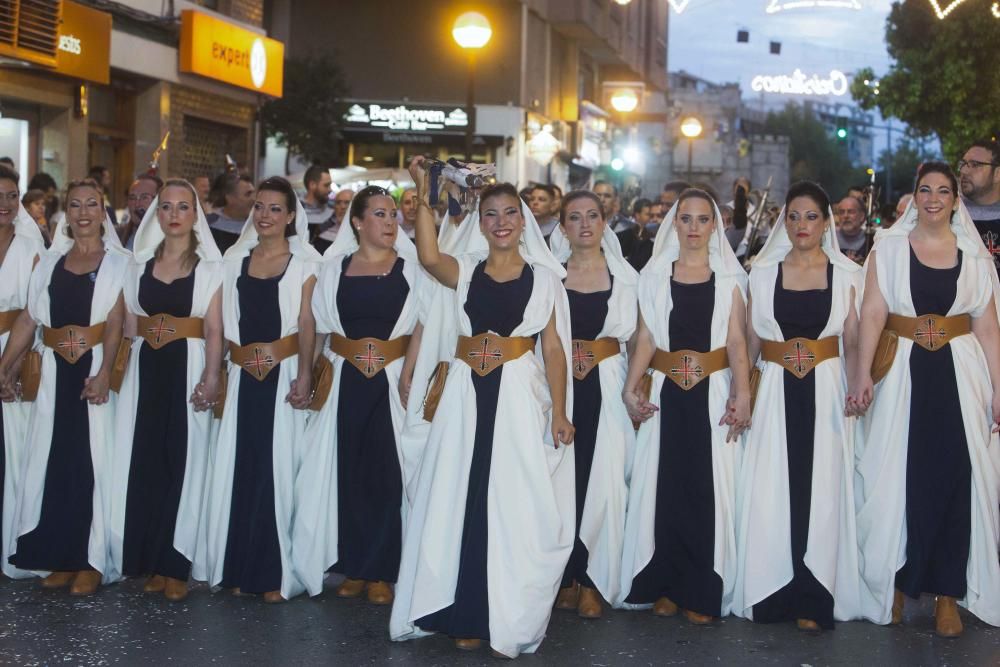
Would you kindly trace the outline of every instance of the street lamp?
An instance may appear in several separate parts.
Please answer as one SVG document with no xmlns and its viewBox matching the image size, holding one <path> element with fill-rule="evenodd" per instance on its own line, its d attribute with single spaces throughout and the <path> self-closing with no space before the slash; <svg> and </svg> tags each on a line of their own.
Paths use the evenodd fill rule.
<svg viewBox="0 0 1000 667">
<path fill-rule="evenodd" d="M 612 94 L 610 101 L 613 108 L 620 113 L 626 114 L 632 112 L 637 108 L 639 101 L 637 94 L 634 90 L 625 88 L 617 91 Z"/>
<path fill-rule="evenodd" d="M 466 110 L 467 120 L 465 135 L 465 161 L 472 161 L 472 144 L 475 121 L 474 91 L 475 85 L 475 53 L 489 42 L 492 35 L 492 30 L 488 19 L 483 15 L 477 12 L 466 12 L 458 17 L 453 25 L 452 34 L 455 41 L 461 48 L 465 49 L 468 55 L 468 84 Z"/>
<path fill-rule="evenodd" d="M 697 117 L 691 116 L 682 120 L 680 127 L 681 132 L 688 140 L 687 180 L 690 184 L 692 178 L 693 140 L 701 136 L 703 129 L 701 122 Z"/>
</svg>

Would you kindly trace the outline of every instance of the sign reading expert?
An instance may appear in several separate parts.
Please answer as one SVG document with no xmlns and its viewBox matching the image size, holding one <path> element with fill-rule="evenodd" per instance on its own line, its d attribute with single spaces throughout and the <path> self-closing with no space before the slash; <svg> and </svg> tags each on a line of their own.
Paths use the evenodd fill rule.
<svg viewBox="0 0 1000 667">
<path fill-rule="evenodd" d="M 193 73 L 275 97 L 282 97 L 283 80 L 284 45 L 280 42 L 214 17 L 194 10 L 184 10 L 181 15 L 180 71 Z"/>
</svg>

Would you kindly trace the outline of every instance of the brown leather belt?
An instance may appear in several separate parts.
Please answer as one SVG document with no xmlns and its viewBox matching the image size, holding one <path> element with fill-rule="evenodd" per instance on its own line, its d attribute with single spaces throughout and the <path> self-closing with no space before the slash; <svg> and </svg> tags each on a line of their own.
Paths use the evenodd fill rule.
<svg viewBox="0 0 1000 667">
<path fill-rule="evenodd" d="M 534 339 L 530 337 L 504 337 L 489 333 L 484 333 L 468 337 L 459 335 L 455 357 L 464 362 L 479 376 L 485 376 L 503 364 L 513 360 L 534 349 L 535 345 Z"/>
<path fill-rule="evenodd" d="M 932 351 L 940 350 L 954 338 L 971 333 L 971 318 L 969 314 L 962 314 L 950 317 L 934 314 L 921 315 L 916 317 L 910 317 L 894 314 L 889 314 L 884 328 L 893 331 L 899 336 L 910 339 L 925 349 Z"/>
<path fill-rule="evenodd" d="M 689 350 L 681 350 L 673 352 L 668 352 L 657 348 L 649 368 L 659 371 L 684 390 L 689 390 L 714 373 L 729 367 L 726 348 L 720 348 L 704 353 Z"/>
<path fill-rule="evenodd" d="M 611 337 L 607 337 L 595 340 L 572 339 L 572 363 L 573 375 L 576 380 L 582 380 L 603 360 L 619 354 L 620 350 L 619 340 Z"/>
<path fill-rule="evenodd" d="M 152 316 L 137 316 L 138 333 L 150 347 L 157 350 L 176 340 L 189 338 L 204 339 L 204 322 L 203 318 L 185 317 L 176 317 L 166 314 L 157 314 Z"/>
<path fill-rule="evenodd" d="M 780 341 L 761 340 L 761 356 L 766 361 L 778 364 L 800 379 L 806 377 L 816 366 L 825 361 L 839 356 L 839 339 L 835 336 L 831 336 L 820 339 L 812 339 L 797 337 L 784 342 Z"/>
<path fill-rule="evenodd" d="M 385 340 L 369 337 L 358 339 L 350 339 L 334 333 L 330 338 L 330 349 L 336 354 L 352 365 L 369 380 L 383 370 L 385 366 L 404 356 L 410 341 L 410 336 L 402 336 L 389 340 Z"/>
<path fill-rule="evenodd" d="M 69 363 L 74 364 L 95 346 L 102 344 L 106 324 L 102 322 L 97 324 L 89 326 L 69 325 L 59 328 L 42 327 L 42 336 L 43 344 L 51 349 Z"/>
<path fill-rule="evenodd" d="M 298 354 L 298 334 L 291 334 L 270 343 L 252 343 L 241 347 L 229 340 L 230 361 L 235 364 L 252 377 L 260 381 L 264 380 L 273 369 L 279 365 L 283 360 Z"/>
<path fill-rule="evenodd" d="M 19 315 L 23 312 L 23 309 L 17 309 L 19 310 L 0 311 L 0 336 L 10 331 Z"/>
</svg>

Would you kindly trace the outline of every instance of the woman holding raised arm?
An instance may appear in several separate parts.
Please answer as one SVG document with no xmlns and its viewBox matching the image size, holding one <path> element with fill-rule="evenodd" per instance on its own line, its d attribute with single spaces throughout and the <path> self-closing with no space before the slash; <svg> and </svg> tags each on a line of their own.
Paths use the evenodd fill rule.
<svg viewBox="0 0 1000 667">
<path fill-rule="evenodd" d="M 27 309 L 18 316 L 0 362 L 0 384 L 11 390 L 13 364 L 31 345 L 41 325 L 41 383 L 29 419 L 26 441 L 32 444 L 22 465 L 15 521 L 16 546 L 9 562 L 21 570 L 49 572 L 42 583 L 47 588 L 71 587 L 72 595 L 90 595 L 112 578 L 107 539 L 112 456 L 114 451 L 114 398 L 110 391 L 110 376 L 122 333 L 124 314 L 121 290 L 130 255 L 122 247 L 105 210 L 99 185 L 88 179 L 69 183 L 66 196 L 66 215 L 58 225 L 51 250 L 42 257 L 31 278 Z"/>
<path fill-rule="evenodd" d="M 599 618 L 602 614 L 602 600 L 615 600 L 618 595 L 627 492 L 625 468 L 626 457 L 634 447 L 634 432 L 621 396 L 627 370 L 624 347 L 635 331 L 637 316 L 637 273 L 624 259 L 618 239 L 607 224 L 600 199 L 590 191 L 574 191 L 564 197 L 559 222 L 549 241 L 555 256 L 563 261 L 568 275 L 564 281 L 569 301 L 573 339 L 572 346 L 574 448 L 576 476 L 576 540 L 555 607 L 575 611 L 583 618 Z"/>
<path fill-rule="evenodd" d="M 232 589 L 235 594 L 262 594 L 265 602 L 278 603 L 302 592 L 305 588 L 294 567 L 293 518 L 300 505 L 313 508 L 319 504 L 318 489 L 310 497 L 297 497 L 294 481 L 300 465 L 308 405 L 312 399 L 311 379 L 315 334 L 311 299 L 320 257 L 308 241 L 306 213 L 287 180 L 272 176 L 258 186 L 252 211 L 237 242 L 225 253 L 223 273 L 223 327 L 229 350 L 229 372 L 226 400 L 203 512 L 207 527 L 204 567 L 195 562 L 195 578 L 206 577 L 211 585 Z"/>
<path fill-rule="evenodd" d="M 850 620 L 858 615 L 857 545 L 854 524 L 853 472 L 854 458 L 854 420 L 845 416 L 846 372 L 857 352 L 859 267 L 840 252 L 828 197 L 817 184 L 800 181 L 789 188 L 784 208 L 771 235 L 755 259 L 750 276 L 750 359 L 755 361 L 760 353 L 762 370 L 753 422 L 747 438 L 739 503 L 741 522 L 737 532 L 739 558 L 734 613 L 758 622 L 795 621 L 800 630 L 814 631 L 833 628 L 834 619 Z"/>
<path fill-rule="evenodd" d="M 631 480 L 623 556 L 621 606 L 652 609 L 657 616 L 673 616 L 681 609 L 690 623 L 705 624 L 730 612 L 736 568 L 735 537 L 735 494 L 740 454 L 738 438 L 750 423 L 749 363 L 747 356 L 745 309 L 746 275 L 725 238 L 721 216 L 713 199 L 702 190 L 686 189 L 663 221 L 651 258 L 639 277 L 639 324 L 623 396 L 633 422 L 640 422 Z M 652 393 L 639 389 L 649 368 Z"/>
<path fill-rule="evenodd" d="M 457 231 L 452 255 L 440 253 L 428 199 L 428 179 L 419 156 L 410 165 L 418 189 L 417 248 L 421 264 L 441 284 L 455 291 L 447 316 L 426 321 L 423 340 L 435 341 L 444 336 L 455 342 L 455 354 L 421 462 L 413 506 L 408 521 L 389 632 L 395 641 L 440 632 L 454 637 L 458 648 L 472 650 L 486 640 L 496 653 L 510 657 L 536 650 L 543 638 L 563 572 L 572 548 L 574 529 L 573 454 L 565 447 L 573 441 L 569 372 L 569 312 L 562 279 L 566 273 L 545 246 L 540 230 L 511 184 L 500 184 L 483 189 L 478 206 Z M 426 345 L 422 353 L 438 355 L 434 345 Z"/>
<path fill-rule="evenodd" d="M 213 408 L 220 394 L 219 377 L 223 353 L 221 292 L 222 262 L 194 187 L 183 179 L 169 179 L 151 204 L 134 237 L 134 257 L 125 280 L 126 334 L 132 338 L 130 363 L 124 379 L 117 411 L 117 432 L 111 526 L 111 559 L 117 575 L 149 577 L 143 589 L 178 602 L 186 597 L 202 509 L 202 500 L 213 428 Z"/>
<path fill-rule="evenodd" d="M 915 599 L 926 593 L 936 595 L 936 632 L 942 637 L 956 637 L 963 632 L 958 603 L 990 625 L 1000 626 L 1000 564 L 998 560 L 998 494 L 1000 490 L 1000 446 L 996 434 L 1000 418 L 1000 333 L 997 320 L 997 278 L 992 261 L 959 197 L 956 177 L 945 163 L 927 162 L 919 168 L 913 202 L 891 229 L 881 233 L 867 260 L 860 329 L 860 351 L 848 402 L 849 409 L 868 413 L 857 457 L 857 526 L 862 581 L 861 604 L 863 616 L 879 624 L 902 623 L 904 595 Z M 872 384 L 872 360 L 881 368 L 892 365 L 876 387 Z M 880 335 L 895 342 L 887 346 L 880 343 Z"/>
</svg>

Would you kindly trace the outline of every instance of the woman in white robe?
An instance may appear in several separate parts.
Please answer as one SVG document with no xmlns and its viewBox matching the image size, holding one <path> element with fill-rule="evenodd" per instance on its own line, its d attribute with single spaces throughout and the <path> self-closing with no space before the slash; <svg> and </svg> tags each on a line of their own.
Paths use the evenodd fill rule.
<svg viewBox="0 0 1000 667">
<path fill-rule="evenodd" d="M 549 241 L 554 255 L 565 264 L 567 276 L 564 282 L 570 306 L 572 342 L 574 453 L 575 458 L 577 532 L 572 553 L 555 607 L 575 611 L 583 618 L 599 618 L 602 614 L 602 600 L 615 600 L 618 596 L 627 493 L 625 470 L 626 457 L 634 448 L 635 434 L 621 397 L 627 369 L 624 347 L 637 328 L 637 273 L 624 259 L 618 239 L 607 224 L 600 199 L 589 190 L 567 193 L 560 212 L 560 223 L 553 230 Z"/>
<path fill-rule="evenodd" d="M 505 183 L 483 190 L 478 208 L 462 224 L 451 255 L 440 253 L 427 196 L 427 177 L 418 156 L 410 166 L 420 197 L 416 242 L 421 263 L 434 278 L 454 292 L 450 310 L 424 324 L 423 341 L 451 340 L 456 350 L 420 465 L 413 504 L 406 525 L 400 571 L 390 623 L 391 639 L 400 641 L 440 632 L 454 637 L 458 648 L 472 650 L 486 640 L 495 652 L 510 657 L 536 650 L 543 639 L 561 578 L 572 548 L 575 524 L 573 452 L 565 446 L 573 440 L 573 429 L 567 417 L 572 408 L 569 375 L 569 322 L 567 298 L 561 283 L 564 271 L 548 250 L 536 223 L 513 187 Z M 426 345 L 420 354 L 439 355 L 436 346 Z"/>
<path fill-rule="evenodd" d="M 738 503 L 740 520 L 737 532 L 738 566 L 733 613 L 758 622 L 795 621 L 802 631 L 832 630 L 834 618 L 847 621 L 858 615 L 857 548 L 853 500 L 854 419 L 845 415 L 846 373 L 857 352 L 859 267 L 839 251 L 828 195 L 815 183 L 801 182 L 790 186 L 783 211 L 750 272 L 750 359 L 755 362 L 762 351 L 761 375 L 751 430 L 746 438 Z"/>
<path fill-rule="evenodd" d="M 860 588 L 862 616 L 878 624 L 902 623 L 904 595 L 917 599 L 923 592 L 936 595 L 936 632 L 945 637 L 959 636 L 963 628 L 957 607 L 958 603 L 987 623 L 1000 627 L 1000 518 L 997 501 L 1000 490 L 1000 447 L 996 433 L 1000 417 L 1000 331 L 997 321 L 997 276 L 991 259 L 958 195 L 956 178 L 945 163 L 924 163 L 918 173 L 914 199 L 899 222 L 880 234 L 867 261 L 862 308 L 858 365 L 848 401 L 856 410 L 868 411 L 856 457 L 857 526 L 862 584 Z M 898 332 L 898 342 L 890 370 L 874 388 L 870 371 L 883 328 Z"/>
<path fill-rule="evenodd" d="M 621 592 L 616 605 L 631 608 L 653 608 L 654 615 L 671 616 L 683 609 L 688 622 L 705 625 L 730 612 L 736 568 L 735 529 L 735 492 L 740 457 L 739 436 L 750 423 L 749 362 L 747 356 L 745 310 L 746 275 L 724 236 L 721 214 L 711 197 L 699 189 L 685 190 L 662 223 L 650 260 L 639 276 L 639 322 L 623 397 L 633 422 L 640 422 L 630 484 L 623 553 Z M 638 386 L 650 368 L 651 391 L 647 396 Z"/>
<path fill-rule="evenodd" d="M 44 242 L 38 226 L 19 202 L 17 173 L 0 166 L 0 248 L 4 249 L 0 257 L 0 354 L 5 349 L 14 321 L 27 305 L 29 280 L 32 271 L 44 249 Z M 0 443 L 3 447 L 0 457 L 0 513 L 2 524 L 0 531 L 0 568 L 8 577 L 21 578 L 31 575 L 16 568 L 8 562 L 14 543 L 14 514 L 17 484 L 21 462 L 26 452 L 25 434 L 30 404 L 20 401 L 16 393 L 6 397 L 0 406 Z M 14 376 L 18 370 L 15 363 Z"/>
<path fill-rule="evenodd" d="M 321 258 L 308 241 L 307 216 L 287 180 L 272 176 L 259 184 L 253 210 L 238 241 L 225 253 L 223 273 L 223 323 L 230 354 L 225 408 L 211 461 L 202 519 L 206 524 L 204 549 L 199 548 L 193 570 L 195 578 L 207 580 L 211 586 L 233 589 L 234 594 L 263 593 L 265 602 L 277 603 L 301 593 L 305 588 L 294 567 L 293 518 L 301 503 L 314 508 L 320 497 L 296 498 L 294 483 L 305 443 L 306 407 L 310 404 L 315 327 L 310 303 Z M 294 225 L 295 234 L 286 237 L 288 226 Z"/>
<path fill-rule="evenodd" d="M 221 260 L 194 188 L 186 180 L 168 180 L 150 206 L 134 238 L 134 255 L 125 281 L 126 333 L 131 339 L 131 355 L 117 407 L 110 547 L 114 575 L 150 577 L 143 590 L 177 601 L 184 599 L 196 546 L 211 439 L 214 432 L 211 408 L 218 397 L 222 357 Z"/>
<path fill-rule="evenodd" d="M 371 604 L 391 604 L 398 571 L 403 529 L 403 489 L 400 435 L 419 337 L 417 286 L 420 271 L 415 249 L 407 235 L 399 233 L 394 201 L 384 189 L 372 186 L 357 192 L 351 204 L 345 227 L 325 253 L 312 304 L 318 334 L 331 337 L 322 351 L 333 366 L 333 387 L 322 408 L 308 420 L 302 464 L 296 480 L 296 494 L 312 494 L 321 487 L 322 503 L 312 512 L 300 511 L 295 518 L 295 565 L 310 595 L 321 594 L 327 569 L 346 575 L 337 591 L 338 597 L 351 598 L 365 594 Z"/>
<path fill-rule="evenodd" d="M 30 279 L 28 307 L 17 319 L 0 364 L 0 384 L 9 385 L 11 366 L 35 340 L 37 328 L 42 326 L 41 383 L 29 417 L 26 441 L 31 444 L 21 467 L 15 514 L 16 544 L 8 562 L 19 568 L 47 575 L 42 584 L 49 588 L 71 587 L 71 595 L 93 594 L 102 580 L 111 581 L 107 542 L 112 456 L 114 449 L 114 396 L 110 391 L 111 370 L 122 334 L 124 314 L 121 289 L 130 254 L 123 250 L 104 208 L 100 189 L 92 180 L 72 181 L 67 188 L 66 215 L 57 228 L 51 249 L 43 256 Z"/>
</svg>

